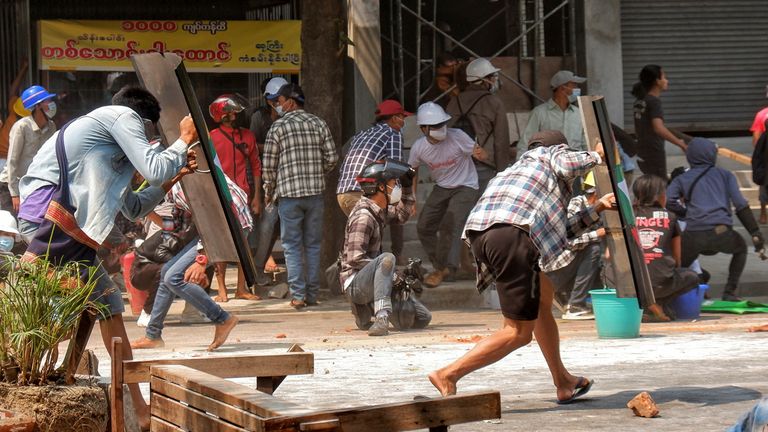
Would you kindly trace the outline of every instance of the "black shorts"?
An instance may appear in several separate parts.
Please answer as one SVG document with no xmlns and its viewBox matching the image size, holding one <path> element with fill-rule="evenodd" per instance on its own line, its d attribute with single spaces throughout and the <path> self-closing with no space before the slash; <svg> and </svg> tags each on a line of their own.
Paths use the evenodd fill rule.
<svg viewBox="0 0 768 432">
<path fill-rule="evenodd" d="M 503 317 L 513 320 L 529 321 L 537 319 L 538 315 L 540 296 L 538 259 L 539 255 L 537 250 L 526 231 L 515 226 L 506 224 L 495 224 L 483 232 L 468 232 L 472 252 L 477 260 L 487 265 L 496 277 L 496 287 L 499 297 Z"/>
</svg>

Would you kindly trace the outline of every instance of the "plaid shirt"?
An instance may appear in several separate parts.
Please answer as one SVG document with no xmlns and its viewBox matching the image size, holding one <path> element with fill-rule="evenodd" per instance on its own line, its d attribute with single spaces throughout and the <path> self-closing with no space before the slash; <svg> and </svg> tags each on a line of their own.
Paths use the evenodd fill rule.
<svg viewBox="0 0 768 432">
<path fill-rule="evenodd" d="M 272 199 L 283 197 L 299 198 L 316 195 L 323 192 L 325 185 L 325 174 L 333 168 L 338 160 L 338 155 L 328 126 L 322 119 L 301 109 L 297 109 L 286 114 L 275 122 L 269 130 L 265 142 L 262 169 L 262 178 L 264 183 L 265 197 Z"/>
<path fill-rule="evenodd" d="M 385 123 L 381 122 L 356 134 L 353 138 L 348 152 L 344 160 L 337 189 L 337 194 L 361 190 L 356 178 L 367 164 L 387 158 L 402 160 L 402 134 Z"/>
<path fill-rule="evenodd" d="M 593 229 L 574 238 L 569 238 L 567 247 L 562 253 L 555 258 L 548 271 L 554 271 L 565 267 L 571 263 L 575 257 L 577 252 L 583 250 L 589 243 L 601 241 L 596 229 L 601 224 L 598 219 L 595 223 L 588 227 Z M 579 218 L 582 212 L 589 212 L 590 208 L 585 195 L 579 195 L 571 199 L 568 205 L 567 212 L 568 218 Z"/>
<path fill-rule="evenodd" d="M 346 226 L 344 248 L 342 254 L 340 278 L 342 285 L 346 288 L 347 280 L 351 278 L 367 264 L 381 253 L 382 233 L 387 215 L 392 223 L 404 224 L 408 219 L 415 202 L 415 197 L 409 192 L 404 191 L 400 203 L 389 207 L 387 212 L 370 199 L 364 196 L 360 199 L 351 212 Z"/>
<path fill-rule="evenodd" d="M 244 191 L 233 182 L 228 176 L 224 175 L 233 201 L 232 208 L 238 218 L 243 230 L 250 230 L 253 226 L 253 222 L 248 203 L 248 198 Z M 187 212 L 192 212 L 184 193 L 180 182 L 176 182 L 166 196 L 166 201 Z"/>
<path fill-rule="evenodd" d="M 566 212 L 567 202 L 571 193 L 569 182 L 576 177 L 585 174 L 602 161 L 596 152 L 570 151 L 567 145 L 561 145 L 537 148 L 523 154 L 518 162 L 497 175 L 490 183 L 467 219 L 462 237 L 466 239 L 468 231 L 482 232 L 495 224 L 512 224 L 528 232 L 539 253 L 539 267 L 545 272 L 554 270 L 557 258 L 567 246 L 569 238 L 598 220 L 598 216 L 592 207 L 569 218 Z M 495 278 L 485 265 L 478 265 L 478 288 L 481 292 L 491 284 Z"/>
</svg>

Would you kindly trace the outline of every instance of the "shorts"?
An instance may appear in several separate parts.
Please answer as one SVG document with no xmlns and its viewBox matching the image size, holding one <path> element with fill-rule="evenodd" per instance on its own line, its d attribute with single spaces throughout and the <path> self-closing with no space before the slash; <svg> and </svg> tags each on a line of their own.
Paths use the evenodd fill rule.
<svg viewBox="0 0 768 432">
<path fill-rule="evenodd" d="M 522 229 L 513 225 L 505 224 L 496 224 L 481 232 L 469 231 L 468 235 L 471 245 L 471 250 L 476 259 L 487 266 L 494 275 L 502 313 L 505 318 L 513 320 L 526 321 L 537 320 L 540 298 L 539 273 L 538 262 L 539 254 L 528 233 Z"/>
<path fill-rule="evenodd" d="M 124 313 L 125 309 L 122 293 L 104 269 L 100 259 L 97 257 L 95 263 L 98 267 L 95 275 L 98 279 L 90 298 L 92 301 L 108 306 L 107 318 Z M 20 235 L 24 241 L 28 243 L 37 230 L 40 225 L 23 219 L 19 219 L 19 227 Z"/>
</svg>

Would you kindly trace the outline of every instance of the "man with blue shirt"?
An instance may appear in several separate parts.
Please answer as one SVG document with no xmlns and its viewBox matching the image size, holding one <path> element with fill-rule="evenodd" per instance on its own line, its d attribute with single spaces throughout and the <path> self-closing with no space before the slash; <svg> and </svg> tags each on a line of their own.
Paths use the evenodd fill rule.
<svg viewBox="0 0 768 432">
<path fill-rule="evenodd" d="M 729 171 L 716 166 L 717 148 L 715 143 L 707 139 L 696 137 L 688 145 L 686 156 L 691 168 L 684 173 L 674 178 L 667 189 L 667 200 L 666 207 L 685 220 L 686 228 L 682 235 L 681 267 L 689 267 L 699 254 L 714 255 L 718 253 L 732 254 L 727 281 L 722 299 L 728 301 L 742 301 L 736 294 L 739 280 L 746 264 L 747 254 L 747 246 L 742 236 L 733 229 L 732 206 L 735 210 L 736 215 L 750 234 L 756 252 L 762 251 L 764 242 L 761 232 L 748 203 L 741 193 L 735 176 Z"/>
</svg>

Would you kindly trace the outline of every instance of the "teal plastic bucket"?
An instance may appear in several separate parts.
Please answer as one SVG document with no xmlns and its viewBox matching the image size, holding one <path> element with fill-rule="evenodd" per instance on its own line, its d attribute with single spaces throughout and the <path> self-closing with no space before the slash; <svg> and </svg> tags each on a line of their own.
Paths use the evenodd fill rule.
<svg viewBox="0 0 768 432">
<path fill-rule="evenodd" d="M 634 338 L 638 337 L 642 318 L 642 309 L 639 309 L 637 298 L 617 298 L 615 289 L 603 288 L 605 289 L 594 290 L 588 291 L 592 299 L 592 304 L 596 322 L 597 332 L 599 338 Z"/>
</svg>

